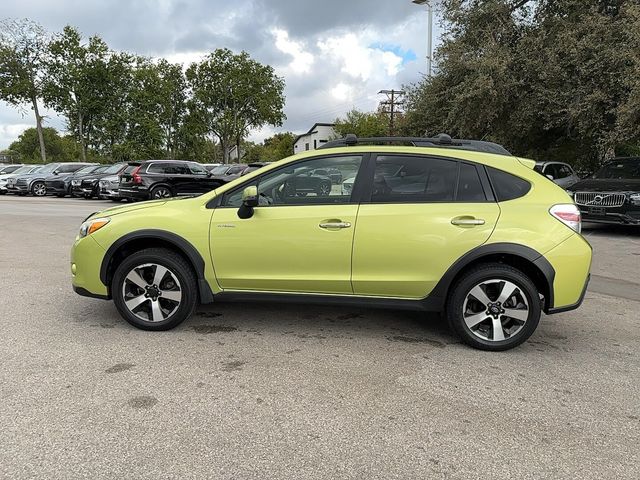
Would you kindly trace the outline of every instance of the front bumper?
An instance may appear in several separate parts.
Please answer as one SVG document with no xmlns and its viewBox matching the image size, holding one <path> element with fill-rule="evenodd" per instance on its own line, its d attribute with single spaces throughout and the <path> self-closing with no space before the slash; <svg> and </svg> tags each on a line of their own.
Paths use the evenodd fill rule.
<svg viewBox="0 0 640 480">
<path fill-rule="evenodd" d="M 107 287 L 100 281 L 100 269 L 103 258 L 106 252 L 95 240 L 91 235 L 83 238 L 77 238 L 71 250 L 70 260 L 71 264 L 72 284 L 74 291 L 82 295 L 97 298 L 109 299 L 109 293 Z"/>
<path fill-rule="evenodd" d="M 86 186 L 74 186 L 72 189 L 72 194 L 76 196 L 92 196 L 95 194 L 94 189 Z"/>
</svg>

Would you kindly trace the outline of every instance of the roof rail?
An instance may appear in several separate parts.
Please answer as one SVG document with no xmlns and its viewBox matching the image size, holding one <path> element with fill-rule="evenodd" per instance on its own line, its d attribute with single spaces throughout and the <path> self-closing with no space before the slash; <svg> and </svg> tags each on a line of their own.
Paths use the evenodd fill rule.
<svg viewBox="0 0 640 480">
<path fill-rule="evenodd" d="M 348 134 L 343 138 L 330 141 L 319 147 L 318 149 L 325 149 L 341 147 L 348 147 L 369 144 L 408 144 L 415 147 L 427 147 L 450 148 L 513 156 L 504 147 L 496 143 L 476 140 L 457 139 L 453 139 L 450 135 L 442 133 L 435 137 L 381 137 L 359 138 L 354 134 Z"/>
</svg>

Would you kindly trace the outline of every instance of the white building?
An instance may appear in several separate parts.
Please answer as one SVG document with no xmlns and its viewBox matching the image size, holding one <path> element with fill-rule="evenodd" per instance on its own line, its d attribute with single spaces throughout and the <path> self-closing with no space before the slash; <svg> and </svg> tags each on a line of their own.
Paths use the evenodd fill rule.
<svg viewBox="0 0 640 480">
<path fill-rule="evenodd" d="M 315 123 L 308 132 L 297 137 L 294 142 L 294 154 L 300 153 L 304 151 L 317 149 L 323 144 L 327 142 L 331 139 L 336 138 L 337 134 L 333 128 L 335 124 L 329 123 Z"/>
</svg>

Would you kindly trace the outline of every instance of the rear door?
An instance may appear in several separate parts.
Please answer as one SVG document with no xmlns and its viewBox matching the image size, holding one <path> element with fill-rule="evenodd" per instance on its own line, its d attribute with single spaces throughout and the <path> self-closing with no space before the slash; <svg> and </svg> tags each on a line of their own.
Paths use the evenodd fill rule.
<svg viewBox="0 0 640 480">
<path fill-rule="evenodd" d="M 423 298 L 432 290 L 449 267 L 464 254 L 481 245 L 490 237 L 499 215 L 499 208 L 493 197 L 484 169 L 472 163 L 419 155 L 378 155 L 371 158 L 369 169 L 369 193 L 359 209 L 354 240 L 352 283 L 355 294 L 390 297 Z"/>
</svg>

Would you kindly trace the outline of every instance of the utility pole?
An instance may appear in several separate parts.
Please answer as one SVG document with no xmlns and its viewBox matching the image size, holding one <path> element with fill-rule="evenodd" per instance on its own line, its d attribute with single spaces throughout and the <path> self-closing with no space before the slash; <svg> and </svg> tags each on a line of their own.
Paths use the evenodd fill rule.
<svg viewBox="0 0 640 480">
<path fill-rule="evenodd" d="M 412 0 L 412 3 L 419 5 L 427 5 L 428 21 L 428 28 L 427 51 L 427 76 L 431 78 L 432 72 L 432 57 L 433 17 L 433 9 L 431 4 L 431 0 Z"/>
<path fill-rule="evenodd" d="M 389 133 L 392 137 L 394 135 L 395 121 L 395 115 L 402 113 L 399 107 L 405 104 L 402 98 L 405 92 L 400 90 L 393 90 L 382 90 L 377 93 L 382 94 L 386 94 L 387 99 L 379 103 L 381 112 L 389 115 Z"/>
</svg>

